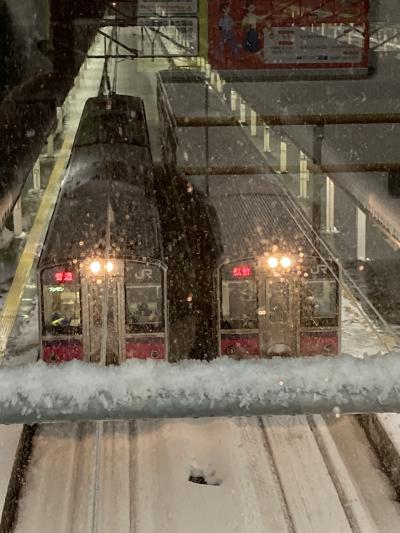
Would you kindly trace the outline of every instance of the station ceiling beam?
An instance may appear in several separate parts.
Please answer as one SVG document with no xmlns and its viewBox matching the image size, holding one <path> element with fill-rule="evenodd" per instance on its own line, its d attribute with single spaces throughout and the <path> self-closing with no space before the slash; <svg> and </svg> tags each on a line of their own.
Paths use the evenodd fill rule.
<svg viewBox="0 0 400 533">
<path fill-rule="evenodd" d="M 366 113 L 344 114 L 299 114 L 285 115 L 270 113 L 266 114 L 257 114 L 257 123 L 272 126 L 284 126 L 307 125 L 322 126 L 327 125 L 374 124 L 385 124 L 400 123 L 400 113 Z M 201 116 L 197 117 L 183 116 L 177 116 L 175 119 L 177 126 L 195 127 L 216 126 L 227 126 L 239 124 L 238 120 L 234 117 L 207 117 Z"/>
</svg>

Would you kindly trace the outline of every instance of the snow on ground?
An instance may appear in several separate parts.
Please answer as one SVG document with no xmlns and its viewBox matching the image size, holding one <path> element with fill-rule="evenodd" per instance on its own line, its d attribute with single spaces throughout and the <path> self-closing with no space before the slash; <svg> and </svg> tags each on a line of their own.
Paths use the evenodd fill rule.
<svg viewBox="0 0 400 533">
<path fill-rule="evenodd" d="M 286 517 L 284 502 L 277 490 L 271 463 L 265 451 L 261 433 L 255 420 L 206 420 L 199 421 L 141 421 L 137 422 L 136 463 L 136 473 L 142 483 L 134 485 L 135 492 L 134 501 L 135 531 L 142 533 L 161 531 L 171 533 L 190 531 L 194 533 L 206 531 L 210 533 L 237 532 L 251 531 L 255 533 L 268 532 L 285 532 L 290 530 Z M 202 483 L 202 478 L 210 484 Z"/>
<path fill-rule="evenodd" d="M 398 347 L 397 340 L 390 337 L 390 332 L 385 331 L 384 325 L 380 325 L 375 323 L 369 319 L 361 307 L 347 291 L 343 289 L 342 300 L 342 353 L 348 353 L 355 357 L 362 357 L 379 353 L 386 353 L 391 349 Z"/>
<path fill-rule="evenodd" d="M 400 242 L 400 200 L 396 198 L 391 198 L 387 191 L 387 176 L 381 173 L 351 173 L 335 173 L 334 178 L 336 182 L 361 204 L 361 206 L 385 227 L 389 232 L 392 235 Z"/>
<path fill-rule="evenodd" d="M 56 531 L 90 531 L 101 533 L 135 531 L 139 533 L 198 533 L 206 531 L 210 533 L 287 533 L 293 531 L 325 531 L 329 533 L 350 533 L 351 529 L 330 475 L 305 417 L 294 417 L 289 420 L 281 418 L 258 419 L 254 418 L 120 422 L 41 425 L 35 441 L 35 447 L 20 505 L 17 533 L 52 533 Z M 354 501 L 347 500 L 350 507 Z"/>
<path fill-rule="evenodd" d="M 10 478 L 19 441 L 21 435 L 22 427 L 21 425 L 7 426 L 0 426 L 0 473 L 1 471 L 0 480 L 0 517 L 3 508 Z"/>
</svg>

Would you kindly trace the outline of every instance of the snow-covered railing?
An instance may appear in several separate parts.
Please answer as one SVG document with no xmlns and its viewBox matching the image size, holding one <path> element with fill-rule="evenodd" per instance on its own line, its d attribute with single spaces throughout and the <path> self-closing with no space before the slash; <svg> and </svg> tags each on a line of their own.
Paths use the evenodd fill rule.
<svg viewBox="0 0 400 533">
<path fill-rule="evenodd" d="M 78 362 L 73 362 L 58 366 L 48 366 L 43 363 L 0 369 L 0 423 L 30 423 L 37 422 L 115 419 L 201 417 L 218 416 L 239 416 L 268 414 L 393 412 L 400 411 L 400 352 L 360 359 L 349 356 L 236 361 L 222 357 L 211 362 L 186 361 L 178 364 L 148 361 L 129 361 L 117 367 L 104 367 Z"/>
</svg>

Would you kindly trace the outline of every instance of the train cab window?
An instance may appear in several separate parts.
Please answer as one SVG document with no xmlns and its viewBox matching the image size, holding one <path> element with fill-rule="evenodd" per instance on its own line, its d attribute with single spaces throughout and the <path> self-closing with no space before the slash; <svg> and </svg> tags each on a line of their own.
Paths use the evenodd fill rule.
<svg viewBox="0 0 400 533">
<path fill-rule="evenodd" d="M 164 331 L 164 302 L 162 270 L 156 266 L 148 266 L 141 263 L 127 266 L 126 273 L 125 295 L 126 309 L 126 323 L 127 333 L 155 333 Z"/>
<path fill-rule="evenodd" d="M 42 271 L 42 303 L 43 335 L 64 335 L 77 334 L 81 333 L 81 308 L 80 287 L 78 275 L 75 271 L 68 271 L 57 267 Z"/>
<path fill-rule="evenodd" d="M 334 324 L 337 319 L 338 308 L 337 301 L 337 283 L 333 280 L 311 280 L 304 283 L 304 289 L 302 294 L 301 319 L 303 326 L 315 326 L 324 325 L 328 322 Z"/>
<path fill-rule="evenodd" d="M 269 284 L 269 306 L 270 320 L 272 323 L 277 322 L 287 322 L 289 315 L 289 287 L 287 283 L 278 282 L 274 282 Z"/>
<path fill-rule="evenodd" d="M 222 315 L 221 319 L 222 321 L 221 325 L 222 329 L 254 329 L 258 328 L 257 306 L 257 296 L 255 280 L 251 279 L 240 281 L 222 281 L 222 303 L 221 307 Z"/>
</svg>

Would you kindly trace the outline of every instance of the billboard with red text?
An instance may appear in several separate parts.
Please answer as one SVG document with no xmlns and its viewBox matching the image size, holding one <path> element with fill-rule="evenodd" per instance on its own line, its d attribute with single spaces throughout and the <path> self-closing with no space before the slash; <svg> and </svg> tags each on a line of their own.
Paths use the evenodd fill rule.
<svg viewBox="0 0 400 533">
<path fill-rule="evenodd" d="M 368 0 L 255 0 L 247 2 L 240 0 L 208 0 L 209 60 L 214 67 L 221 69 L 332 68 L 367 67 L 369 42 L 368 20 L 369 6 Z"/>
</svg>

